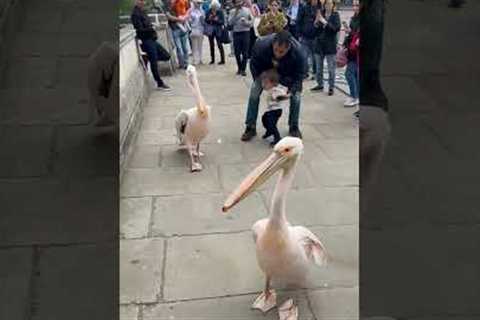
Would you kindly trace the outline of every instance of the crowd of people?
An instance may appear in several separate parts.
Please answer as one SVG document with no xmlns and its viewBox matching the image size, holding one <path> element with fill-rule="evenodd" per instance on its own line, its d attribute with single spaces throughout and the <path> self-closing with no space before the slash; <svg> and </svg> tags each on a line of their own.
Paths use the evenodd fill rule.
<svg viewBox="0 0 480 320">
<path fill-rule="evenodd" d="M 281 114 L 278 110 L 288 100 L 290 101 L 289 124 L 289 135 L 297 137 L 302 137 L 298 124 L 303 81 L 309 78 L 316 81 L 316 85 L 309 89 L 313 92 L 324 91 L 324 81 L 328 82 L 328 96 L 334 95 L 337 66 L 342 59 L 347 61 L 345 75 L 349 88 L 350 97 L 345 101 L 345 107 L 353 107 L 359 105 L 359 0 L 353 1 L 354 14 L 350 21 L 341 21 L 336 0 L 267 0 L 209 0 L 164 0 L 162 12 L 166 14 L 175 45 L 179 68 L 187 69 L 188 64 L 198 65 L 204 63 L 203 44 L 204 37 L 208 37 L 210 52 L 210 65 L 216 62 L 216 48 L 220 57 L 218 65 L 225 64 L 225 46 L 230 46 L 230 51 L 235 57 L 237 68 L 237 75 L 247 76 L 247 64 L 254 79 L 250 91 L 245 122 L 246 128 L 241 138 L 245 142 L 255 137 L 259 102 L 262 91 L 266 90 L 270 99 L 269 116 L 261 118 L 267 130 L 264 139 L 273 135 L 275 143 L 279 139 L 276 123 Z M 158 73 L 157 61 L 171 59 L 165 53 L 165 49 L 158 43 L 154 29 L 144 9 L 145 0 L 136 0 L 131 19 L 142 47 L 148 56 L 151 70 L 159 88 L 163 90 L 169 89 Z M 343 41 L 339 44 L 339 34 L 342 28 L 347 33 Z M 328 77 L 324 80 L 324 64 L 326 60 Z M 277 95 L 284 87 L 287 91 L 282 95 Z"/>
</svg>

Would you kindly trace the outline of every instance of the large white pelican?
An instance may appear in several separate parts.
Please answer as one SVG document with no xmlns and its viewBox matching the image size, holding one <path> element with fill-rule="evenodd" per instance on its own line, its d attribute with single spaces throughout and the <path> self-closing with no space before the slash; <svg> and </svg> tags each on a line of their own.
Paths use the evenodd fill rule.
<svg viewBox="0 0 480 320">
<path fill-rule="evenodd" d="M 276 306 L 276 293 L 271 287 L 271 279 L 278 280 L 291 284 L 304 285 L 310 264 L 325 265 L 327 258 L 326 249 L 318 238 L 309 230 L 302 226 L 291 226 L 287 220 L 285 211 L 286 195 L 292 183 L 298 161 L 303 151 L 303 143 L 299 138 L 285 137 L 276 144 L 273 152 L 267 159 L 251 172 L 229 196 L 225 202 L 222 211 L 226 212 L 255 190 L 277 171 L 281 170 L 273 195 L 269 218 L 258 220 L 252 227 L 258 263 L 266 277 L 266 283 L 264 291 L 255 301 L 251 307 L 266 312 Z M 298 316 L 298 308 L 290 298 L 279 309 L 280 319 L 295 320 Z"/>
<path fill-rule="evenodd" d="M 206 136 L 208 134 L 211 115 L 210 114 L 211 108 L 206 103 L 201 93 L 196 70 L 194 66 L 189 65 L 186 71 L 187 77 L 187 83 L 193 92 L 196 102 L 196 106 L 187 110 L 181 110 L 175 119 L 175 125 L 177 132 L 177 136 L 179 140 L 179 144 L 187 146 L 191 161 L 191 171 L 193 172 L 202 170 L 202 166 L 200 162 L 200 157 L 202 154 L 200 151 L 200 143 Z"/>
</svg>

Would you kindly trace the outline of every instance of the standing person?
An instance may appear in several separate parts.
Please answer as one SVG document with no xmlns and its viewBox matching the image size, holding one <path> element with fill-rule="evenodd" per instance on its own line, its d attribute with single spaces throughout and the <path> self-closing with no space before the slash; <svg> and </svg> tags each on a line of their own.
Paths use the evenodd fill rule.
<svg viewBox="0 0 480 320">
<path fill-rule="evenodd" d="M 337 35 L 341 28 L 340 16 L 336 10 L 334 0 L 326 0 L 324 14 L 320 11 L 317 12 L 317 17 L 315 21 L 315 25 L 317 29 L 317 33 L 314 45 L 314 52 L 317 69 L 316 76 L 317 85 L 310 90 L 315 91 L 323 91 L 324 85 L 323 68 L 325 59 L 327 62 L 329 76 L 328 81 L 329 86 L 328 93 L 329 97 L 334 94 L 335 77 L 336 69 Z"/>
<path fill-rule="evenodd" d="M 250 141 L 256 134 L 256 125 L 258 114 L 258 108 L 261 94 L 263 90 L 259 75 L 266 70 L 276 69 L 279 75 L 279 82 L 288 88 L 290 96 L 289 118 L 288 122 L 289 126 L 289 135 L 295 137 L 302 137 L 299 127 L 299 120 L 301 101 L 301 95 L 306 57 L 300 44 L 292 37 L 288 31 L 282 31 L 278 33 L 259 38 L 255 44 L 250 62 L 250 69 L 254 81 L 251 86 L 248 103 L 246 119 L 245 122 L 246 128 L 241 138 L 242 141 Z"/>
<path fill-rule="evenodd" d="M 261 16 L 261 20 L 259 24 L 257 29 L 260 36 L 268 35 L 274 33 L 278 33 L 285 29 L 285 27 L 288 23 L 287 19 L 284 14 L 280 9 L 280 3 L 276 0 L 271 0 L 269 3 L 267 12 Z"/>
<path fill-rule="evenodd" d="M 253 18 L 251 14 L 249 9 L 243 6 L 243 0 L 235 0 L 235 8 L 231 10 L 229 18 L 229 26 L 233 28 L 233 37 L 234 51 L 238 70 L 237 71 L 237 75 L 246 76 L 246 68 L 248 57 L 248 53 L 250 38 L 250 29 L 253 25 Z"/>
<path fill-rule="evenodd" d="M 156 31 L 155 31 L 149 18 L 144 10 L 145 0 L 136 0 L 131 16 L 131 21 L 136 31 L 136 35 L 141 41 L 141 49 L 146 52 L 150 63 L 150 69 L 159 89 L 166 90 L 170 90 L 170 87 L 166 85 L 160 76 L 158 69 L 158 60 L 169 60 L 170 58 L 168 52 L 156 41 L 158 37 Z"/>
<path fill-rule="evenodd" d="M 166 15 L 171 29 L 173 38 L 176 48 L 178 58 L 179 68 L 186 69 L 188 65 L 188 31 L 187 27 L 186 22 L 188 18 L 188 14 L 189 4 L 187 0 L 171 0 L 169 11 Z"/>
<path fill-rule="evenodd" d="M 317 67 L 314 55 L 314 40 L 317 32 L 316 28 L 314 24 L 318 11 L 323 9 L 324 0 L 306 0 L 306 4 L 301 7 L 298 15 L 297 22 L 298 29 L 300 40 L 300 42 L 304 47 L 308 55 L 309 62 L 306 66 L 306 77 L 308 77 L 308 73 L 311 65 L 312 76 L 312 80 L 315 78 Z"/>
<path fill-rule="evenodd" d="M 225 55 L 223 45 L 220 39 L 220 35 L 221 29 L 225 23 L 225 17 L 218 0 L 212 0 L 210 8 L 206 16 L 205 22 L 213 28 L 213 32 L 208 36 L 209 40 L 209 43 L 211 59 L 210 64 L 215 64 L 215 59 L 214 40 L 216 41 L 220 53 L 221 61 L 217 64 L 221 65 L 225 64 Z"/>
<path fill-rule="evenodd" d="M 353 4 L 354 14 L 351 19 L 349 25 L 343 24 L 348 34 L 343 45 L 347 48 L 347 65 L 345 75 L 349 87 L 350 97 L 344 104 L 345 107 L 353 107 L 359 104 L 359 56 L 359 38 L 360 34 L 359 14 L 359 0 L 354 0 Z"/>
<path fill-rule="evenodd" d="M 298 18 L 301 6 L 300 1 L 298 0 L 292 0 L 290 5 L 287 9 L 288 29 L 294 38 L 295 37 L 298 41 L 299 39 L 299 29 L 297 23 Z"/>
<path fill-rule="evenodd" d="M 193 0 L 193 7 L 189 14 L 189 21 L 192 30 L 190 36 L 192 44 L 193 61 L 193 65 L 202 64 L 202 50 L 204 34 L 205 14 L 201 6 L 203 0 Z"/>
<path fill-rule="evenodd" d="M 249 9 L 251 14 L 253 18 L 253 23 L 250 29 L 250 39 L 248 51 L 248 57 L 250 58 L 252 54 L 252 52 L 253 46 L 257 38 L 255 29 L 256 27 L 256 23 L 260 17 L 261 13 L 259 8 L 256 3 L 252 3 L 252 0 L 245 0 L 245 6 Z"/>
<path fill-rule="evenodd" d="M 234 7 L 233 0 L 221 0 L 221 6 L 225 15 L 225 16 L 228 21 L 228 18 L 233 7 Z M 232 41 L 228 44 L 230 52 L 229 53 L 229 57 L 234 57 L 234 52 L 233 41 Z M 233 39 L 233 34 L 232 30 L 228 30 L 229 38 L 232 39 Z"/>
</svg>

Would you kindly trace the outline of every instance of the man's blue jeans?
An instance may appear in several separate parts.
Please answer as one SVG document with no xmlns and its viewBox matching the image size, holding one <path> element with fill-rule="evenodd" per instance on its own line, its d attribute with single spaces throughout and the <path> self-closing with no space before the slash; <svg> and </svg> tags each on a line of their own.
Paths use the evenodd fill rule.
<svg viewBox="0 0 480 320">
<path fill-rule="evenodd" d="M 173 29 L 172 32 L 173 39 L 176 47 L 176 50 L 180 67 L 186 67 L 188 64 L 188 48 L 187 44 L 188 40 L 188 33 L 184 33 L 182 30 L 178 29 Z"/>
<path fill-rule="evenodd" d="M 312 74 L 315 75 L 317 71 L 317 64 L 314 55 L 314 39 L 309 39 L 302 37 L 300 40 L 300 42 L 304 48 L 307 54 L 307 62 L 305 65 L 305 71 L 307 75 L 308 73 L 311 65 L 312 70 Z"/>
<path fill-rule="evenodd" d="M 331 55 L 315 54 L 315 58 L 317 67 L 316 78 L 317 83 L 322 87 L 323 87 L 324 81 L 324 76 L 323 72 L 324 68 L 324 61 L 326 58 L 327 64 L 329 77 L 328 78 L 329 89 L 333 89 L 335 84 L 336 62 L 336 56 L 335 54 Z"/>
<path fill-rule="evenodd" d="M 358 65 L 356 61 L 349 61 L 346 68 L 345 75 L 350 91 L 350 96 L 354 99 L 358 99 L 359 97 L 359 80 Z"/>
<path fill-rule="evenodd" d="M 252 83 L 250 91 L 247 109 L 246 122 L 247 127 L 251 127 L 256 126 L 256 122 L 257 122 L 260 97 L 263 91 L 260 79 L 257 79 Z M 301 96 L 300 92 L 297 92 L 291 96 L 290 101 L 289 119 L 288 123 L 290 128 L 298 127 L 300 111 L 301 101 Z"/>
</svg>

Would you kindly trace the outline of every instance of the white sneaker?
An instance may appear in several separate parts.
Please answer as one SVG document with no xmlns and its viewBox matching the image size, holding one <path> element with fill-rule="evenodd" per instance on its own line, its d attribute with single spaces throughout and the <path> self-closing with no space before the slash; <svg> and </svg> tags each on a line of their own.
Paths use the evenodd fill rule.
<svg viewBox="0 0 480 320">
<path fill-rule="evenodd" d="M 344 107 L 353 107 L 357 105 L 358 105 L 359 102 L 358 99 L 349 98 L 349 100 L 348 98 L 344 104 Z"/>
</svg>

